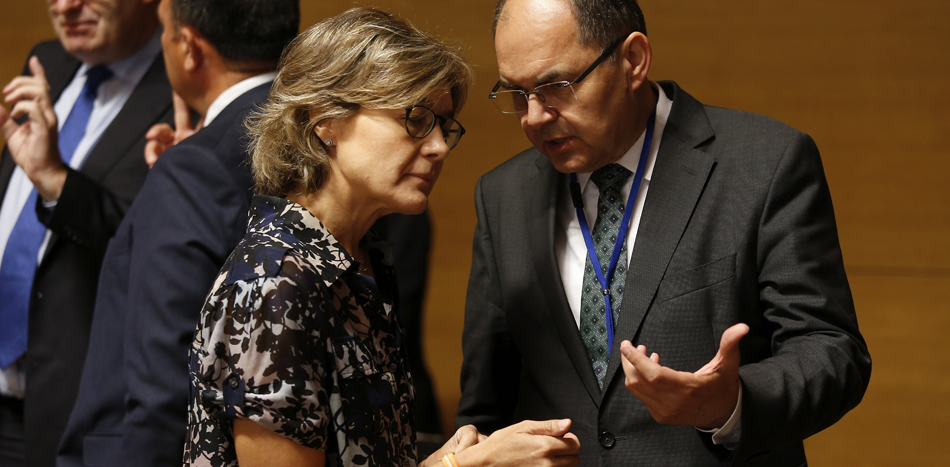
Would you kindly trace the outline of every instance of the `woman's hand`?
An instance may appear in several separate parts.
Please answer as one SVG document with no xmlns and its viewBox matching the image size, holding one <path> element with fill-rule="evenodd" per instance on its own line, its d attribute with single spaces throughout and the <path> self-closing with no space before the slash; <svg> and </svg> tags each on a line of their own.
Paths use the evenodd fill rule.
<svg viewBox="0 0 950 467">
<path fill-rule="evenodd" d="M 473 425 L 467 425 L 458 429 L 453 437 L 448 440 L 440 449 L 431 455 L 420 464 L 420 467 L 437 467 L 442 465 L 441 458 L 448 453 L 458 453 L 468 448 L 473 446 L 488 438 L 479 433 Z"/>
<path fill-rule="evenodd" d="M 460 467 L 476 467 L 489 466 L 498 467 L 553 466 L 573 467 L 579 464 L 580 443 L 576 436 L 567 432 L 571 424 L 570 419 L 540 421 L 524 421 L 497 431 L 487 438 L 476 432 L 474 438 L 469 432 L 457 433 L 460 438 L 458 446 L 467 445 L 465 450 L 456 450 L 455 457 Z M 427 459 L 426 466 L 438 466 L 432 460 L 439 462 L 443 454 L 437 453 Z M 477 444 L 467 444 L 477 438 Z M 463 427 L 461 431 L 470 427 Z"/>
</svg>

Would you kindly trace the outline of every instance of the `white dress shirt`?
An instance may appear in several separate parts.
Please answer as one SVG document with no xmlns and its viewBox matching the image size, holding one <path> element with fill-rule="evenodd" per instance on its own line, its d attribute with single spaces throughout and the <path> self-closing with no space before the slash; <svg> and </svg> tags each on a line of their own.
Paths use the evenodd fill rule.
<svg viewBox="0 0 950 467">
<path fill-rule="evenodd" d="M 554 247 L 564 290 L 576 324 L 580 327 L 580 313 L 585 264 L 587 259 L 588 251 L 571 197 L 565 197 L 557 208 Z M 658 94 L 654 131 L 642 180 L 631 217 L 626 240 L 626 259 L 628 266 L 632 255 L 639 224 L 663 133 L 670 114 L 672 102 L 659 86 L 653 85 Z M 713 433 L 713 442 L 731 448 L 737 443 L 741 432 L 741 388 L 739 401 L 729 421 L 721 428 L 714 430 L 701 430 Z M 590 183 L 591 173 L 577 173 L 577 180 L 581 188 L 584 204 L 583 208 L 588 225 L 592 226 L 596 223 L 599 190 L 595 183 Z M 645 130 L 636 142 L 617 162 L 632 173 L 620 189 L 624 200 L 630 195 L 645 137 Z"/>
<path fill-rule="evenodd" d="M 220 94 L 209 106 L 203 121 L 202 127 L 210 125 L 213 120 L 232 102 L 239 97 L 252 89 L 265 83 L 272 82 L 278 74 L 274 71 L 254 76 L 241 81 L 233 85 Z"/>
<path fill-rule="evenodd" d="M 99 86 L 96 99 L 83 137 L 78 144 L 68 166 L 79 170 L 91 150 L 123 107 L 135 88 L 161 52 L 160 33 L 156 32 L 141 49 L 127 59 L 107 65 L 114 75 Z M 35 206 L 26 206 L 26 202 L 33 187 L 32 183 L 20 167 L 15 167 L 0 207 L 0 260 L 15 224 L 23 209 L 33 210 Z M 86 81 L 86 72 L 92 66 L 83 63 L 54 105 L 58 128 L 61 129 L 73 106 L 79 98 Z M 19 361 L 0 373 L 0 394 L 10 397 L 24 398 L 25 377 Z M 45 252 L 51 233 L 47 230 L 37 258 L 38 264 Z M 56 203 L 46 203 L 46 207 L 52 207 Z"/>
</svg>

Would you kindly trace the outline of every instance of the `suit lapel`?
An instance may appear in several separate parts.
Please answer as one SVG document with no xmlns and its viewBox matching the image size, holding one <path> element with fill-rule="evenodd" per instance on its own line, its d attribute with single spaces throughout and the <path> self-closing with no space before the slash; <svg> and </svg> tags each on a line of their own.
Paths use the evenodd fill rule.
<svg viewBox="0 0 950 467">
<path fill-rule="evenodd" d="M 565 177 L 554 169 L 549 160 L 538 153 L 537 160 L 538 173 L 526 181 L 524 188 L 525 209 L 524 213 L 531 252 L 530 257 L 533 266 L 536 271 L 547 309 L 561 337 L 562 342 L 580 378 L 595 404 L 599 404 L 601 391 L 599 387 L 565 294 L 554 250 L 554 238 L 557 204 L 559 198 L 568 185 Z"/>
<path fill-rule="evenodd" d="M 646 198 L 625 283 L 626 292 L 619 314 L 616 336 L 608 365 L 605 381 L 611 383 L 620 366 L 620 344 L 624 339 L 635 342 L 641 325 L 653 300 L 660 282 L 698 201 L 715 162 L 713 158 L 696 147 L 714 135 L 701 104 L 672 83 L 661 83 L 668 96 L 673 96 L 673 104 L 660 146 Z"/>
<path fill-rule="evenodd" d="M 127 102 L 116 116 L 87 157 L 79 171 L 96 181 L 101 181 L 113 166 L 121 160 L 144 136 L 145 132 L 152 124 L 157 123 L 171 104 L 171 96 L 168 90 L 163 59 L 160 54 L 133 91 Z"/>
<path fill-rule="evenodd" d="M 84 161 L 79 171 L 96 182 L 101 182 L 113 167 L 123 159 L 144 136 L 149 127 L 158 122 L 171 106 L 171 96 L 167 81 L 163 59 L 160 54 L 135 88 L 126 103 L 107 128 Z M 59 236 L 53 233 L 41 260 L 45 260 L 48 254 L 59 241 Z M 144 153 L 139 156 L 144 158 Z"/>
</svg>

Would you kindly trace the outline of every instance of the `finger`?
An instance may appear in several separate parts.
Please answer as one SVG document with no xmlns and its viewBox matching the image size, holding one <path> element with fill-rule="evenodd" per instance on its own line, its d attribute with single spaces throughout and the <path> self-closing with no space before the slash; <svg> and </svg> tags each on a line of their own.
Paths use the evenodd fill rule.
<svg viewBox="0 0 950 467">
<path fill-rule="evenodd" d="M 47 79 L 45 75 L 45 70 L 39 60 L 36 56 L 32 56 L 29 60 L 29 68 L 33 76 L 38 79 L 42 81 L 44 84 L 47 83 Z"/>
<path fill-rule="evenodd" d="M 164 142 L 171 142 L 174 138 L 174 129 L 168 123 L 159 123 L 150 127 L 145 136 L 149 140 L 161 140 Z"/>
<path fill-rule="evenodd" d="M 44 86 L 46 83 L 40 80 L 33 76 L 24 75 L 13 78 L 3 89 L 3 93 L 8 94 L 17 88 L 27 86 Z"/>
<path fill-rule="evenodd" d="M 178 131 L 188 130 L 192 130 L 191 115 L 187 103 L 175 92 L 173 92 L 174 123 L 175 127 Z"/>
<path fill-rule="evenodd" d="M 17 120 L 27 116 L 32 120 L 38 120 L 44 123 L 41 112 L 39 112 L 37 104 L 31 100 L 22 100 L 17 103 L 10 112 L 11 120 Z"/>
<path fill-rule="evenodd" d="M 738 367 L 741 362 L 741 356 L 739 350 L 739 342 L 749 331 L 749 326 L 741 322 L 726 329 L 721 338 L 720 347 L 715 357 L 706 365 L 696 373 L 716 372 L 721 366 L 728 366 L 729 368 Z"/>
<path fill-rule="evenodd" d="M 569 432 L 564 434 L 562 438 L 556 439 L 557 447 L 551 452 L 554 454 L 560 456 L 566 456 L 578 454 L 581 448 L 581 445 L 579 440 L 575 434 Z"/>
<path fill-rule="evenodd" d="M 453 449 L 456 453 L 475 445 L 479 442 L 479 434 L 476 428 L 471 425 L 460 427 L 455 436 L 455 445 Z"/>
<path fill-rule="evenodd" d="M 144 159 L 149 169 L 151 169 L 160 156 L 165 150 L 164 145 L 159 141 L 155 140 L 153 141 L 148 141 L 145 148 L 144 155 Z"/>
<path fill-rule="evenodd" d="M 514 425 L 516 432 L 557 437 L 564 435 L 569 429 L 571 425 L 571 419 L 551 419 L 553 420 L 537 421 L 527 420 Z"/>
<path fill-rule="evenodd" d="M 10 88 L 10 90 L 5 92 L 4 101 L 8 104 L 12 104 L 19 100 L 26 99 L 36 100 L 46 97 L 45 89 L 42 85 L 35 83 L 23 83 L 23 84 Z"/>
<path fill-rule="evenodd" d="M 650 360 L 657 364 L 661 363 L 660 362 L 660 358 L 659 354 L 655 353 L 654 353 L 650 355 Z"/>
<path fill-rule="evenodd" d="M 0 106 L 0 128 L 2 128 L 2 132 L 5 139 L 9 140 L 10 136 L 17 130 L 19 126 L 14 120 L 3 106 Z"/>
</svg>

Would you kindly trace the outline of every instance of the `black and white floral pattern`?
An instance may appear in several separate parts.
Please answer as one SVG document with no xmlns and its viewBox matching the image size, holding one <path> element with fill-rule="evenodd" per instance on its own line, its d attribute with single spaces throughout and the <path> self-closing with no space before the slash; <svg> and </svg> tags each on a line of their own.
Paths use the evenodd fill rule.
<svg viewBox="0 0 950 467">
<path fill-rule="evenodd" d="M 413 394 L 394 304 L 395 288 L 390 249 L 370 232 L 361 244 L 369 254 L 376 281 L 358 273 L 358 265 L 316 218 L 301 206 L 281 198 L 254 196 L 247 234 L 224 265 L 201 313 L 190 357 L 192 388 L 184 465 L 217 467 L 238 465 L 233 445 L 232 418 L 246 417 L 303 445 L 326 453 L 327 465 L 414 466 L 417 462 L 411 425 Z"/>
</svg>

